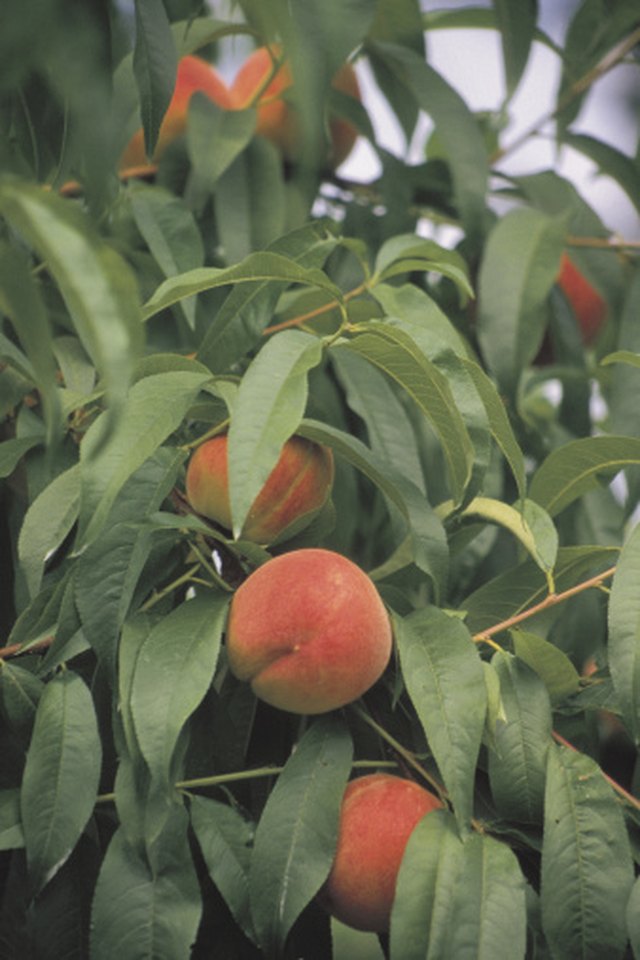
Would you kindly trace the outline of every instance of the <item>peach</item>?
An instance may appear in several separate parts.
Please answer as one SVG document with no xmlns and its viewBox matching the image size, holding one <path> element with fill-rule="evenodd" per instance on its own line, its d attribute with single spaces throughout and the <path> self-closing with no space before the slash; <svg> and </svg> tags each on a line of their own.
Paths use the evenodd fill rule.
<svg viewBox="0 0 640 960">
<path fill-rule="evenodd" d="M 231 98 L 229 88 L 213 66 L 202 58 L 191 55 L 180 59 L 177 70 L 174 92 L 162 122 L 152 161 L 157 161 L 169 144 L 185 132 L 188 107 L 191 96 L 197 91 L 204 93 L 217 105 L 226 108 L 231 108 Z M 145 165 L 149 162 L 145 152 L 143 131 L 141 127 L 133 136 L 126 147 L 121 157 L 119 166 L 121 170 Z"/>
<path fill-rule="evenodd" d="M 288 160 L 294 160 L 299 151 L 300 130 L 294 107 L 286 98 L 286 92 L 291 88 L 293 81 L 290 67 L 286 61 L 281 64 L 270 80 L 274 64 L 281 55 L 281 50 L 278 46 L 257 48 L 245 61 L 231 86 L 231 98 L 236 109 L 257 105 L 257 121 L 256 132 L 273 142 Z M 349 122 L 334 116 L 329 121 L 331 148 L 329 160 L 333 168 L 337 167 L 349 154 L 357 137 L 357 131 Z M 360 100 L 360 89 L 356 74 L 352 66 L 346 62 L 336 73 L 332 82 L 335 89 Z"/>
<path fill-rule="evenodd" d="M 317 714 L 336 709 L 358 698 L 378 680 L 387 666 L 392 649 L 392 635 L 389 617 L 373 582 L 356 564 L 336 552 L 318 548 L 303 548 L 277 556 L 256 569 L 236 591 L 231 604 L 227 632 L 227 652 L 230 669 L 239 679 L 249 681 L 257 697 L 280 709 L 299 714 Z"/>
<path fill-rule="evenodd" d="M 434 794 L 410 780 L 379 772 L 350 781 L 345 791 L 341 809 L 335 858 L 327 880 L 318 898 L 328 912 L 347 925 L 363 931 L 382 932 L 388 930 L 397 877 L 408 840 L 417 823 L 429 812 L 442 807 L 442 803 Z"/>
<path fill-rule="evenodd" d="M 251 507 L 242 530 L 242 538 L 268 545 L 288 532 L 296 532 L 309 522 L 327 501 L 332 487 L 334 470 L 333 455 L 331 449 L 294 435 L 285 443 L 278 461 Z M 196 449 L 189 462 L 186 477 L 187 500 L 197 512 L 228 529 L 232 526 L 228 484 L 227 451 L 227 434 L 209 440 Z"/>
<path fill-rule="evenodd" d="M 572 261 L 567 254 L 563 254 L 561 258 L 560 269 L 557 282 L 572 307 L 580 328 L 583 343 L 588 346 L 594 342 L 606 319 L 607 310 L 606 303 L 599 293 Z"/>
</svg>

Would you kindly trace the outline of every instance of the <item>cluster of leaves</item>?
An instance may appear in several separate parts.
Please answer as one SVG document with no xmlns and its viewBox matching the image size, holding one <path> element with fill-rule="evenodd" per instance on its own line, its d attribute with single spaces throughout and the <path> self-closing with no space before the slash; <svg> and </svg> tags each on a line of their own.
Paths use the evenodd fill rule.
<svg viewBox="0 0 640 960">
<path fill-rule="evenodd" d="M 563 65 L 555 128 L 559 142 L 585 152 L 638 203 L 639 165 L 604 143 L 571 131 L 588 87 L 639 43 L 637 4 L 583 0 L 559 50 L 539 28 L 535 2 L 421 14 L 415 0 L 245 0 L 224 20 L 201 16 L 190 2 L 136 0 L 135 50 L 117 6 L 54 0 L 34 36 L 29 2 L 7 18 L 1 41 L 0 312 L 1 650 L 0 669 L 0 953 L 7 958 L 198 957 L 331 957 L 330 923 L 314 899 L 331 866 L 342 789 L 357 770 L 380 766 L 437 786 L 448 806 L 424 820 L 412 837 L 401 869 L 390 934 L 379 947 L 393 960 L 422 957 L 618 958 L 640 954 L 640 650 L 640 531 L 630 522 L 639 497 L 640 273 L 632 252 L 608 247 L 609 232 L 575 188 L 552 170 L 508 179 L 499 167 L 506 148 L 425 59 L 425 31 L 461 27 L 497 30 L 503 42 L 507 111 L 536 41 L 552 47 Z M 183 495 L 185 462 L 194 444 L 228 426 L 231 505 L 237 531 L 286 439 L 295 431 L 334 449 L 337 469 L 332 504 L 309 528 L 271 552 L 318 544 L 348 555 L 372 575 L 393 617 L 396 653 L 387 673 L 360 703 L 323 718 L 300 719 L 261 705 L 225 668 L 224 623 L 234 588 L 270 553 L 190 514 Z M 118 181 L 117 158 L 141 115 L 150 151 L 171 93 L 177 56 L 250 33 L 257 42 L 282 37 L 303 90 L 305 148 L 295 169 L 284 167 L 274 146 L 254 137 L 255 110 L 228 114 L 196 96 L 190 110 L 187 138 L 168 149 L 151 183 Z M 335 67 L 353 53 L 366 62 L 408 138 L 422 110 L 434 121 L 438 146 L 414 166 L 378 147 L 365 110 L 333 98 L 379 155 L 381 175 L 363 188 L 314 165 L 324 133 L 322 105 Z M 569 306 L 554 284 L 562 253 L 572 241 L 571 256 L 607 300 L 609 320 L 594 350 L 585 353 Z M 462 239 L 455 251 L 417 235 L 418 225 L 454 223 Z M 536 363 L 545 337 L 553 343 L 553 364 Z M 608 482 L 622 471 L 625 492 L 615 498 Z M 594 384 L 606 403 L 604 416 L 593 403 Z M 552 379 L 563 399 L 550 400 Z M 597 670 L 580 676 L 589 657 Z"/>
</svg>

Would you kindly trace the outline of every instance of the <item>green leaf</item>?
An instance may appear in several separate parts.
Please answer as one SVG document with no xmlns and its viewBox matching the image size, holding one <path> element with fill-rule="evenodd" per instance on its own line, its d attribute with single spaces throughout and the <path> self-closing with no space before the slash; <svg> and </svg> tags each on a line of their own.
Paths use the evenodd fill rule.
<svg viewBox="0 0 640 960">
<path fill-rule="evenodd" d="M 79 542 L 86 544 L 96 537 L 104 525 L 110 510 L 124 483 L 160 446 L 179 426 L 197 394 L 209 378 L 205 374 L 176 371 L 149 376 L 133 385 L 129 393 L 126 407 L 113 433 L 105 443 L 105 433 L 108 428 L 104 413 L 93 423 L 85 435 L 81 448 L 81 472 L 82 484 L 79 526 Z"/>
<path fill-rule="evenodd" d="M 43 691 L 44 686 L 41 680 L 28 670 L 16 664 L 0 661 L 0 706 L 7 722 L 14 731 L 23 731 L 30 735 L 36 712 L 37 706 Z"/>
<path fill-rule="evenodd" d="M 569 696 L 578 692 L 580 685 L 580 675 L 566 654 L 561 650 L 548 641 L 532 633 L 517 629 L 512 631 L 512 637 L 515 651 L 519 659 L 523 661 L 536 672 L 546 686 L 552 704 L 559 703 Z"/>
<path fill-rule="evenodd" d="M 211 879 L 218 889 L 237 923 L 250 939 L 255 939 L 250 913 L 248 876 L 251 859 L 251 847 L 253 840 L 254 828 L 235 808 L 205 797 L 195 796 L 190 800 L 191 822 Z"/>
<path fill-rule="evenodd" d="M 227 598 L 206 593 L 180 605 L 159 622 L 144 641 L 137 658 L 132 682 L 130 703 L 137 740 L 154 779 L 169 783 L 172 757 L 181 730 L 204 696 L 211 683 L 218 657 L 227 607 Z"/>
<path fill-rule="evenodd" d="M 453 804 L 460 830 L 467 831 L 472 816 L 475 769 L 482 736 L 487 705 L 487 697 L 482 665 L 476 649 L 464 624 L 435 607 L 428 606 L 403 619 L 394 617 L 394 633 L 397 642 L 403 679 Z"/>
<path fill-rule="evenodd" d="M 530 486 L 530 498 L 545 508 L 550 516 L 555 516 L 586 492 L 598 486 L 600 477 L 610 479 L 624 467 L 640 463 L 640 439 L 624 436 L 595 436 L 568 442 L 550 453 L 533 476 Z"/>
<path fill-rule="evenodd" d="M 52 350 L 52 334 L 49 319 L 41 292 L 34 280 L 26 257 L 22 251 L 3 243 L 0 247 L 0 306 L 9 316 L 32 366 L 38 390 L 42 400 L 44 418 L 47 426 L 47 442 L 50 446 L 61 438 L 63 430 L 63 421 L 59 393 L 56 381 L 56 367 Z"/>
<path fill-rule="evenodd" d="M 78 515 L 80 492 L 80 470 L 77 464 L 57 476 L 33 501 L 26 513 L 18 540 L 18 552 L 19 560 L 25 575 L 30 594 L 33 598 L 38 593 L 42 580 L 45 561 L 50 552 L 59 546 L 71 530 Z"/>
<path fill-rule="evenodd" d="M 205 267 L 192 270 L 164 281 L 158 288 L 143 308 L 143 318 L 147 320 L 165 308 L 173 305 L 183 299 L 204 291 L 238 283 L 255 283 L 259 281 L 284 281 L 314 287 L 325 291 L 338 300 L 342 301 L 342 291 L 318 268 L 306 268 L 288 257 L 274 252 L 260 251 L 249 255 L 239 264 L 226 268 Z"/>
<path fill-rule="evenodd" d="M 413 233 L 395 236 L 383 243 L 377 255 L 374 268 L 375 282 L 384 282 L 395 276 L 415 271 L 436 272 L 452 280 L 458 288 L 462 304 L 469 297 L 474 298 L 474 292 L 469 280 L 468 269 L 464 259 L 456 252 L 443 247 L 434 241 L 420 238 Z"/>
<path fill-rule="evenodd" d="M 636 367 L 640 367 L 640 355 L 627 350 L 622 350 L 620 351 L 616 351 L 607 355 L 600 361 L 603 366 L 619 363 L 627 364 Z"/>
<path fill-rule="evenodd" d="M 599 168 L 601 173 L 609 176 L 619 184 L 639 213 L 640 211 L 640 169 L 636 161 L 609 144 L 603 141 L 587 135 L 564 132 L 562 138 L 562 142 L 583 154 L 593 161 Z"/>
<path fill-rule="evenodd" d="M 532 669 L 519 659 L 503 652 L 497 652 L 491 662 L 498 674 L 504 717 L 496 723 L 493 748 L 489 751 L 489 774 L 492 794 L 499 814 L 509 820 L 538 824 L 542 818 L 546 772 L 546 756 L 551 740 L 552 720 L 549 696 L 542 681 Z"/>
<path fill-rule="evenodd" d="M 462 337 L 454 325 L 432 297 L 412 283 L 405 283 L 398 286 L 379 282 L 370 293 L 382 307 L 387 318 L 392 323 L 399 321 L 402 328 L 420 344 L 422 350 L 431 359 L 436 361 L 441 354 L 451 351 L 461 358 L 466 358 L 468 349 Z"/>
<path fill-rule="evenodd" d="M 21 811 L 30 878 L 35 891 L 39 891 L 51 878 L 71 853 L 93 811 L 99 781 L 102 749 L 92 698 L 83 680 L 75 673 L 66 671 L 55 676 L 46 686 L 38 705 L 33 733 L 27 756 L 21 792 Z"/>
<path fill-rule="evenodd" d="M 214 372 L 223 372 L 244 355 L 261 337 L 262 331 L 272 319 L 280 295 L 287 281 L 269 281 L 257 280 L 252 284 L 240 284 L 232 289 L 210 324 L 198 349 L 197 358 Z M 279 254 L 306 268 L 320 267 L 338 243 L 323 221 L 319 221 L 304 226 L 281 237 L 270 245 L 268 252 Z"/>
<path fill-rule="evenodd" d="M 129 845 L 123 830 L 119 829 L 112 838 L 103 861 L 94 894 L 91 922 L 91 960 L 112 960 L 116 957 L 126 960 L 171 960 L 188 956 L 195 938 L 202 910 L 198 881 L 191 858 L 186 832 L 182 830 L 182 844 L 174 842 L 167 847 L 166 862 L 161 870 L 155 872 L 146 860 Z"/>
<path fill-rule="evenodd" d="M 220 237 L 227 261 L 239 261 L 254 251 L 265 247 L 280 237 L 287 224 L 288 195 L 284 178 L 281 153 L 274 145 L 264 138 L 256 136 L 221 175 L 216 186 L 215 197 L 215 207 L 219 225 Z"/>
<path fill-rule="evenodd" d="M 640 598 L 638 587 L 640 580 L 640 526 L 636 526 L 622 549 L 612 583 L 608 614 L 608 657 L 611 676 L 625 722 L 636 743 L 640 745 L 640 646 L 638 640 L 640 633 Z"/>
<path fill-rule="evenodd" d="M 241 110 L 230 110 L 215 103 L 205 94 L 196 92 L 190 100 L 187 133 L 187 146 L 194 171 L 199 180 L 208 190 L 212 191 L 219 177 L 226 171 L 252 138 L 256 123 L 256 113 L 255 109 Z"/>
<path fill-rule="evenodd" d="M 391 464 L 378 458 L 359 440 L 326 424 L 310 420 L 303 420 L 297 433 L 310 439 L 328 446 L 363 473 L 398 507 L 409 523 L 410 549 L 400 568 L 413 562 L 430 577 L 433 584 L 435 597 L 439 598 L 444 590 L 448 567 L 448 553 L 446 539 L 442 525 L 419 489 L 415 486 Z"/>
<path fill-rule="evenodd" d="M 317 337 L 295 330 L 275 334 L 266 344 L 249 366 L 241 382 L 229 428 L 228 465 L 230 500 L 234 537 L 239 538 L 252 504 L 275 466 L 284 443 L 295 431 L 304 413 L 308 392 L 307 379 L 308 371 L 319 364 L 322 358 L 322 343 Z"/>
<path fill-rule="evenodd" d="M 455 199 L 468 236 L 473 240 L 479 239 L 484 231 L 485 213 L 485 201 L 489 169 L 484 141 L 476 120 L 461 97 L 423 58 L 411 50 L 391 44 L 372 45 L 373 54 L 380 56 L 387 65 L 408 88 L 420 108 L 431 117 L 444 146 L 452 174 Z"/>
<path fill-rule="evenodd" d="M 512 96 L 517 88 L 526 67 L 535 33 L 537 14 L 537 0 L 499 0 L 493 0 L 502 46 L 508 99 Z"/>
<path fill-rule="evenodd" d="M 0 789 L 0 851 L 24 848 L 24 839 L 21 821 L 20 806 L 20 792 L 19 788 Z"/>
<path fill-rule="evenodd" d="M 438 960 L 443 957 L 461 960 L 488 960 L 499 957 L 521 960 L 525 957 L 526 932 L 525 882 L 516 857 L 507 845 L 487 835 L 472 835 L 463 842 L 456 833 L 452 818 L 444 812 L 433 811 L 422 819 L 409 838 L 398 877 L 391 923 L 390 960 Z"/>
<path fill-rule="evenodd" d="M 270 956 L 278 955 L 294 922 L 320 888 L 327 876 L 334 856 L 341 799 L 351 766 L 352 746 L 348 731 L 335 715 L 315 721 L 296 746 L 268 799 L 257 827 L 249 879 L 252 914 L 257 935 L 263 950 Z"/>
<path fill-rule="evenodd" d="M 73 205 L 38 186 L 6 178 L 0 184 L 0 210 L 36 251 L 46 264 L 60 290 L 82 343 L 103 378 L 110 402 L 111 426 L 115 421 L 125 400 L 135 360 L 142 350 L 144 332 L 141 321 L 136 278 L 127 263 L 91 229 L 90 224 Z"/>
<path fill-rule="evenodd" d="M 492 435 L 508 463 L 513 475 L 521 499 L 525 498 L 526 478 L 524 456 L 513 432 L 504 403 L 493 382 L 476 362 L 462 357 L 463 362 L 473 381 L 487 414 Z"/>
<path fill-rule="evenodd" d="M 533 359 L 541 343 L 546 319 L 546 302 L 557 276 L 566 232 L 566 224 L 562 217 L 553 217 L 532 208 L 520 208 L 511 211 L 497 221 L 488 238 L 479 272 L 479 309 L 477 333 L 484 357 L 501 390 L 509 394 L 514 392 L 523 367 Z"/>
<path fill-rule="evenodd" d="M 627 905 L 627 924 L 629 936 L 634 957 L 638 960 L 640 956 L 640 878 L 638 878 L 633 887 L 632 892 Z"/>
<path fill-rule="evenodd" d="M 201 235 L 193 215 L 182 199 L 158 187 L 150 187 L 135 181 L 128 188 L 132 212 L 137 226 L 155 260 L 167 278 L 193 268 L 201 267 L 204 259 L 204 253 Z M 190 326 L 195 327 L 195 300 L 184 300 L 180 305 Z"/>
<path fill-rule="evenodd" d="M 623 816 L 614 794 L 595 761 L 584 755 L 566 748 L 554 747 L 548 753 L 547 779 L 542 857 L 541 898 L 543 930 L 554 955 L 579 960 L 620 960 L 627 942 L 625 908 L 633 882 L 633 868 L 630 848 Z"/>
<path fill-rule="evenodd" d="M 5 478 L 11 475 L 19 462 L 25 454 L 36 446 L 42 444 L 42 438 L 38 436 L 31 436 L 27 437 L 6 440 L 0 443 L 0 478 Z"/>
<path fill-rule="evenodd" d="M 361 355 L 400 384 L 432 424 L 439 437 L 447 464 L 453 499 L 457 502 L 461 500 L 470 477 L 473 460 L 473 448 L 468 432 L 455 404 L 447 379 L 425 355 L 405 332 L 388 324 L 371 321 L 363 332 L 357 332 L 347 341 L 341 341 L 331 350 L 349 350 Z"/>
<path fill-rule="evenodd" d="M 84 632 L 100 660 L 113 668 L 121 628 L 127 615 L 143 569 L 154 547 L 175 542 L 170 534 L 163 541 L 163 534 L 144 523 L 145 519 L 157 510 L 175 481 L 178 470 L 184 458 L 184 452 L 160 449 L 127 481 L 112 509 L 107 526 L 78 558 L 74 588 L 76 604 Z"/>
<path fill-rule="evenodd" d="M 135 0 L 135 45 L 133 57 L 133 66 L 140 99 L 140 109 L 144 133 L 146 155 L 152 157 L 155 148 L 160 127 L 174 90 L 177 66 L 177 53 L 167 14 L 162 0 Z"/>
<path fill-rule="evenodd" d="M 477 497 L 458 515 L 461 519 L 469 517 L 479 517 L 489 522 L 498 524 L 509 530 L 520 542 L 548 578 L 552 589 L 553 581 L 550 575 L 556 560 L 558 548 L 558 534 L 548 515 L 529 499 L 512 507 L 500 501 L 484 497 Z M 444 519 L 452 515 L 455 509 L 451 500 L 437 507 L 437 514 Z"/>
</svg>

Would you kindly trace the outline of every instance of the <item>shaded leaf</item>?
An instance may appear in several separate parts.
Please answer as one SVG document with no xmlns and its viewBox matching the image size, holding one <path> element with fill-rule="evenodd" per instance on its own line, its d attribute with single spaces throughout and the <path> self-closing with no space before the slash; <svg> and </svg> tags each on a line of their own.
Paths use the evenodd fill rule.
<svg viewBox="0 0 640 960">
<path fill-rule="evenodd" d="M 275 956 L 284 944 L 292 925 L 326 879 L 334 856 L 341 799 L 351 766 L 352 748 L 350 736 L 341 721 L 334 715 L 315 721 L 296 746 L 270 795 L 257 827 L 249 879 L 252 916 L 259 941 L 267 954 Z"/>
<path fill-rule="evenodd" d="M 78 516 L 80 493 L 80 469 L 77 464 L 57 476 L 32 502 L 25 516 L 18 540 L 18 556 L 25 575 L 31 596 L 35 596 L 39 591 L 43 574 L 45 561 L 50 552 L 59 546 L 71 530 Z"/>
<path fill-rule="evenodd" d="M 93 811 L 99 780 L 102 750 L 92 698 L 83 680 L 75 673 L 66 671 L 55 676 L 46 686 L 38 705 L 32 739 L 28 751 L 21 791 L 21 811 L 29 871 L 34 890 L 40 890 L 67 859 Z"/>
<path fill-rule="evenodd" d="M 133 67 L 140 100 L 140 109 L 144 133 L 146 155 L 152 157 L 155 148 L 160 127 L 174 90 L 177 66 L 176 47 L 165 8 L 162 0 L 135 0 L 135 44 L 133 56 Z"/>
<path fill-rule="evenodd" d="M 464 831 L 468 829 L 472 814 L 475 771 L 484 725 L 487 705 L 487 694 L 480 658 L 463 622 L 432 606 L 417 611 L 404 619 L 394 618 L 394 631 L 399 651 L 402 674 L 406 688 L 421 723 L 454 807 L 459 826 Z"/>
<path fill-rule="evenodd" d="M 625 722 L 636 743 L 640 745 L 640 650 L 638 640 L 640 633 L 640 598 L 638 587 L 640 580 L 640 526 L 636 526 L 622 550 L 613 579 L 608 610 L 608 657 L 611 676 Z"/>
<path fill-rule="evenodd" d="M 613 793 L 595 761 L 580 753 L 553 746 L 548 755 L 542 864 L 541 906 L 544 933 L 555 956 L 587 960 L 617 960 L 622 957 L 627 939 L 625 909 L 633 881 L 633 869 L 629 843 L 621 810 L 615 802 Z"/>
<path fill-rule="evenodd" d="M 494 7 L 502 46 L 508 98 L 514 93 L 521 79 L 529 58 L 532 43 L 535 33 L 537 14 L 537 0 L 503 0 L 495 0 Z"/>
<path fill-rule="evenodd" d="M 561 650 L 548 641 L 532 633 L 517 629 L 512 631 L 512 635 L 515 651 L 518 657 L 534 670 L 545 684 L 552 703 L 560 702 L 570 695 L 578 692 L 580 684 L 580 675 L 567 655 Z"/>
</svg>

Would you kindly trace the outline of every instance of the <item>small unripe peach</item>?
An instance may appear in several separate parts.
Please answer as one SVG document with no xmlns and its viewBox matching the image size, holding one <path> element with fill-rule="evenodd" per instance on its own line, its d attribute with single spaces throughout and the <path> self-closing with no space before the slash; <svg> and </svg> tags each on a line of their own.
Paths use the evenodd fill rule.
<svg viewBox="0 0 640 960">
<path fill-rule="evenodd" d="M 583 342 L 587 347 L 594 342 L 603 326 L 606 319 L 607 311 L 606 303 L 600 294 L 572 261 L 567 254 L 563 254 L 561 258 L 560 269 L 557 282 L 570 304 L 578 322 Z"/>
<path fill-rule="evenodd" d="M 242 65 L 231 87 L 231 97 L 235 108 L 240 109 L 252 105 L 257 94 L 257 120 L 256 133 L 272 141 L 287 159 L 294 160 L 299 152 L 300 144 L 300 124 L 294 107 L 285 97 L 293 82 L 290 66 L 286 61 L 280 65 L 273 77 L 263 90 L 261 89 L 273 71 L 274 60 L 281 56 L 282 50 L 277 45 L 270 48 L 262 47 L 254 51 Z M 329 121 L 331 148 L 329 160 L 333 167 L 337 167 L 349 155 L 357 137 L 357 130 L 347 121 L 333 115 Z M 352 66 L 346 62 L 337 71 L 331 83 L 335 89 L 360 101 L 360 89 L 356 74 Z"/>
<path fill-rule="evenodd" d="M 178 64 L 174 92 L 162 122 L 152 160 L 157 161 L 169 144 L 185 132 L 189 102 L 193 94 L 198 91 L 203 93 L 219 106 L 227 109 L 231 107 L 231 98 L 229 89 L 223 79 L 211 64 L 199 57 L 191 55 L 181 58 Z M 143 166 L 149 162 L 145 150 L 143 131 L 141 127 L 133 136 L 126 147 L 121 157 L 119 166 L 121 170 Z"/>
<path fill-rule="evenodd" d="M 343 923 L 363 931 L 382 932 L 388 930 L 398 874 L 405 849 L 411 833 L 423 816 L 443 805 L 435 795 L 412 781 L 388 774 L 368 775 L 351 781 L 345 791 L 341 809 L 335 858 L 328 878 L 318 898 L 330 913 Z"/>
<path fill-rule="evenodd" d="M 263 544 L 270 544 L 290 529 L 298 530 L 320 510 L 330 495 L 334 472 L 333 457 L 331 449 L 294 435 L 285 444 L 275 466 L 251 507 L 242 530 L 242 537 Z M 231 514 L 228 483 L 227 436 L 221 435 L 206 442 L 197 448 L 188 465 L 186 479 L 187 498 L 192 507 L 200 514 L 219 523 L 227 529 L 231 529 Z"/>
<path fill-rule="evenodd" d="M 277 556 L 256 569 L 237 590 L 231 604 L 227 633 L 227 652 L 230 669 L 239 679 L 249 681 L 257 697 L 274 706 L 293 713 L 318 714 L 338 708 L 358 698 L 378 680 L 387 666 L 392 649 L 392 635 L 389 617 L 373 582 L 356 564 L 336 552 L 318 548 L 305 548 Z"/>
</svg>

